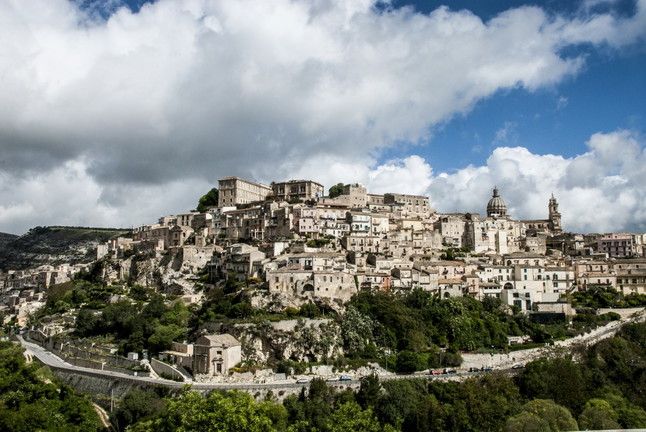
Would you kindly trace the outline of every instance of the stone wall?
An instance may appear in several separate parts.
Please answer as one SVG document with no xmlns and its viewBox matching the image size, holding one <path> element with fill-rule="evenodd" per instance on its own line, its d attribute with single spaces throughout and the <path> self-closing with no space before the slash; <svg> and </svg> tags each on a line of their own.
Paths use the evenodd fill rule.
<svg viewBox="0 0 646 432">
<path fill-rule="evenodd" d="M 155 372 L 162 377 L 172 379 L 178 381 L 185 381 L 184 375 L 173 366 L 153 358 L 150 362 L 150 365 Z"/>
</svg>

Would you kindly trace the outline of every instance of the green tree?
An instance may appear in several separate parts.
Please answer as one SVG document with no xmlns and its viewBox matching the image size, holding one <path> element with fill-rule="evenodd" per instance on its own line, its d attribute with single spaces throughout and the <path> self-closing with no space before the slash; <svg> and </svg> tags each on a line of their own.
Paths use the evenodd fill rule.
<svg viewBox="0 0 646 432">
<path fill-rule="evenodd" d="M 162 412 L 165 406 L 165 402 L 155 393 L 148 391 L 144 391 L 137 389 L 133 389 L 123 399 L 116 410 L 110 415 L 111 421 L 117 430 L 122 431 L 128 426 L 142 420 L 154 417 Z"/>
<path fill-rule="evenodd" d="M 362 408 L 375 407 L 382 393 L 382 387 L 378 377 L 375 373 L 361 378 L 360 387 L 356 395 L 356 399 Z"/>
<path fill-rule="evenodd" d="M 328 196 L 331 198 L 334 198 L 343 194 L 344 185 L 343 183 L 339 183 L 329 188 Z"/>
<path fill-rule="evenodd" d="M 129 429 L 135 432 L 160 432 L 183 431 L 224 432 L 268 432 L 276 430 L 268 413 L 266 405 L 256 403 L 250 395 L 236 391 L 224 393 L 214 391 L 205 398 L 196 392 L 187 391 L 175 399 L 169 400 L 166 411 L 155 419 L 137 423 Z"/>
<path fill-rule="evenodd" d="M 509 419 L 506 425 L 508 431 L 542 430 L 552 432 L 556 432 L 564 430 L 578 430 L 578 425 L 568 409 L 555 403 L 551 400 L 541 399 L 535 399 L 525 404 L 522 408 L 521 413 Z"/>
<path fill-rule="evenodd" d="M 183 338 L 185 335 L 185 328 L 173 324 L 168 325 L 160 325 L 156 326 L 153 334 L 148 338 L 147 345 L 152 352 L 157 353 L 170 348 L 173 341 Z"/>
<path fill-rule="evenodd" d="M 17 431 L 51 430 L 62 431 L 97 431 L 102 427 L 97 415 L 90 402 L 85 398 L 76 395 L 69 387 L 57 384 L 53 376 L 42 377 L 43 371 L 38 369 L 35 363 L 26 364 L 20 347 L 10 342 L 0 342 L 0 430 L 8 432 Z"/>
<path fill-rule="evenodd" d="M 100 317 L 93 311 L 86 309 L 81 309 L 78 313 L 75 323 L 75 333 L 81 337 L 86 337 L 94 335 L 97 330 L 97 328 L 100 324 Z"/>
<path fill-rule="evenodd" d="M 541 359 L 528 363 L 519 378 L 519 386 L 522 394 L 529 399 L 550 399 L 568 408 L 573 412 L 579 412 L 583 406 L 588 392 L 581 365 L 574 363 L 571 359 L 563 358 L 548 359 L 542 358 Z"/>
<path fill-rule="evenodd" d="M 508 419 L 505 425 L 505 432 L 551 432 L 552 430 L 548 422 L 536 414 L 528 411 L 524 411 Z"/>
<path fill-rule="evenodd" d="M 219 190 L 217 188 L 213 188 L 200 198 L 198 202 L 197 209 L 198 212 L 206 212 L 209 207 L 214 207 L 218 205 L 219 194 Z"/>
<path fill-rule="evenodd" d="M 361 313 L 354 306 L 348 306 L 344 314 L 340 324 L 344 347 L 348 353 L 355 354 L 360 354 L 364 352 L 369 345 L 373 344 L 373 323 L 371 318 Z"/>
<path fill-rule="evenodd" d="M 355 402 L 348 402 L 340 406 L 331 414 L 327 423 L 327 431 L 332 432 L 346 432 L 350 431 L 357 432 L 380 432 L 384 430 L 370 408 L 364 410 Z M 391 427 L 387 430 L 394 430 Z"/>
<path fill-rule="evenodd" d="M 619 417 L 610 404 L 610 403 L 602 399 L 594 398 L 585 403 L 585 407 L 579 417 L 579 424 L 582 429 L 616 429 L 621 427 L 617 421 Z"/>
<path fill-rule="evenodd" d="M 601 393 L 601 398 L 609 402 L 612 407 L 619 416 L 618 421 L 621 426 L 629 429 L 646 428 L 646 411 L 640 407 L 633 404 L 621 394 L 622 393 L 615 388 L 605 387 Z"/>
<path fill-rule="evenodd" d="M 395 368 L 397 372 L 404 373 L 411 373 L 424 368 L 424 365 L 419 354 L 409 351 L 400 351 L 397 356 Z"/>
</svg>

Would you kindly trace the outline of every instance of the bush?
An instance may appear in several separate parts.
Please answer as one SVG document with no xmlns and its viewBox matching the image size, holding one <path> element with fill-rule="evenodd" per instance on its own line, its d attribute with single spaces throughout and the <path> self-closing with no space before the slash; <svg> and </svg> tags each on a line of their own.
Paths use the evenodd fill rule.
<svg viewBox="0 0 646 432">
<path fill-rule="evenodd" d="M 397 356 L 395 367 L 395 370 L 400 373 L 411 373 L 426 368 L 423 362 L 421 359 L 419 354 L 411 351 L 401 351 Z"/>
</svg>

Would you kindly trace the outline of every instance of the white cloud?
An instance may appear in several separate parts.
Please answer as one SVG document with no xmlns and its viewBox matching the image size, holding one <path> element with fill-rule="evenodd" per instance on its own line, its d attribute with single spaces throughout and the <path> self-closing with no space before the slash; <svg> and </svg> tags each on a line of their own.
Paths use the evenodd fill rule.
<svg viewBox="0 0 646 432">
<path fill-rule="evenodd" d="M 175 211 L 186 211 L 195 207 L 199 195 L 211 187 L 207 182 L 195 181 L 177 181 L 157 186 L 118 185 L 106 186 L 99 185 L 87 172 L 87 165 L 81 161 L 66 163 L 62 166 L 43 174 L 20 180 L 0 184 L 0 226 L 11 232 L 21 233 L 29 227 L 44 225 L 100 226 L 109 227 L 130 227 L 153 222 L 160 216 Z"/>
<path fill-rule="evenodd" d="M 588 152 L 569 159 L 555 155 L 537 155 L 522 147 L 497 147 L 482 166 L 469 166 L 451 173 L 434 173 L 429 162 L 416 155 L 380 164 L 368 163 L 342 162 L 335 158 L 322 158 L 315 162 L 311 160 L 294 172 L 294 179 L 312 172 L 320 172 L 314 178 L 328 186 L 338 182 L 358 182 L 367 186 L 369 191 L 375 193 L 395 192 L 430 195 L 432 204 L 440 212 L 477 212 L 483 214 L 493 186 L 497 185 L 508 205 L 510 214 L 516 218 L 546 218 L 547 201 L 552 192 L 559 200 L 566 230 L 585 232 L 604 232 L 620 230 L 646 231 L 646 150 L 644 141 L 629 130 L 594 134 L 587 143 Z M 83 162 L 70 162 L 48 173 L 1 186 L 0 226 L 10 227 L 8 231 L 19 232 L 25 227 L 47 224 L 109 226 L 128 227 L 155 221 L 158 216 L 188 210 L 194 207 L 199 195 L 211 187 L 208 182 L 199 180 L 179 180 L 160 185 L 99 185 L 87 172 L 87 165 Z"/>
<path fill-rule="evenodd" d="M 574 17 L 551 16 L 537 6 L 510 9 L 485 22 L 470 12 L 440 8 L 425 16 L 408 8 L 376 9 L 374 0 L 162 0 L 144 6 L 138 14 L 122 7 L 105 21 L 98 19 L 101 11 L 81 12 L 75 3 L 63 0 L 0 1 L 0 166 L 11 183 L 34 184 L 50 175 L 59 177 L 71 165 L 82 163 L 84 175 L 76 182 L 92 189 L 92 196 L 103 196 L 107 211 L 117 212 L 120 220 L 135 219 L 142 210 L 132 210 L 137 196 L 126 199 L 114 190 L 135 190 L 145 195 L 186 184 L 182 197 L 202 194 L 188 185 L 212 185 L 218 177 L 236 173 L 266 181 L 295 176 L 333 179 L 332 174 L 351 182 L 350 173 L 380 188 L 381 179 L 417 163 L 413 158 L 385 165 L 371 181 L 370 170 L 382 150 L 398 142 L 426 143 L 431 129 L 502 89 L 521 88 L 531 91 L 554 84 L 578 72 L 584 62 L 582 57 L 566 57 L 562 49 L 581 43 L 619 46 L 644 37 L 646 0 L 640 0 L 635 17 L 619 18 L 607 13 Z M 37 195 L 9 196 L 6 188 L 0 197 L 0 230 L 25 230 L 34 219 L 9 216 L 21 208 L 25 210 Z M 51 220 L 70 220 L 70 223 L 104 221 L 90 210 L 93 218 L 81 216 L 73 222 L 64 203 L 67 189 L 52 192 Z M 180 208 L 186 201 L 170 202 L 168 197 L 164 208 Z"/>
<path fill-rule="evenodd" d="M 537 155 L 522 147 L 500 147 L 494 150 L 484 166 L 476 167 L 470 166 L 453 173 L 441 173 L 432 179 L 432 184 L 428 190 L 436 207 L 443 211 L 473 211 L 483 214 L 493 186 L 498 186 L 510 209 L 512 216 L 520 218 L 545 218 L 547 214 L 547 201 L 552 192 L 559 199 L 565 229 L 584 232 L 596 231 L 600 232 L 627 229 L 641 232 L 646 231 L 646 151 L 643 140 L 629 131 L 618 131 L 610 133 L 596 133 L 587 142 L 588 152 L 571 158 L 554 155 Z"/>
</svg>

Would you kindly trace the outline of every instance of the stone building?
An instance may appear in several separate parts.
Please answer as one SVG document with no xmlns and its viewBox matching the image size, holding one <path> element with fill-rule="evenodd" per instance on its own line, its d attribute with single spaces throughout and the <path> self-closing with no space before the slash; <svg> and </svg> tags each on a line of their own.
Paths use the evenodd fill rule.
<svg viewBox="0 0 646 432">
<path fill-rule="evenodd" d="M 229 370 L 241 362 L 241 345 L 239 341 L 229 334 L 222 334 L 218 335 L 206 335 L 198 338 L 193 347 L 193 374 L 222 375 L 228 374 Z"/>
<path fill-rule="evenodd" d="M 259 277 L 266 259 L 266 254 L 262 252 L 256 247 L 242 243 L 237 243 L 228 247 L 224 252 L 220 253 L 216 252 L 211 259 L 210 268 L 211 277 L 215 279 L 232 277 L 239 281 L 243 281 L 248 278 Z"/>
<path fill-rule="evenodd" d="M 303 201 L 317 199 L 324 195 L 324 187 L 319 183 L 309 180 L 289 180 L 289 181 L 273 183 L 271 184 L 274 200 L 293 202 L 299 200 Z"/>
<path fill-rule="evenodd" d="M 349 184 L 344 186 L 342 194 L 334 198 L 326 197 L 319 199 L 319 204 L 330 206 L 341 206 L 349 208 L 363 208 L 367 206 L 368 200 L 368 196 L 366 188 L 359 184 Z"/>
<path fill-rule="evenodd" d="M 522 222 L 525 224 L 527 232 L 531 234 L 535 234 L 540 233 L 552 235 L 557 235 L 562 233 L 561 220 L 561 215 L 558 209 L 558 203 L 553 194 L 548 202 L 548 219 L 534 220 L 523 220 Z"/>
<path fill-rule="evenodd" d="M 465 231 L 466 246 L 468 246 L 477 253 L 490 252 L 494 252 L 498 254 L 505 254 L 515 252 L 520 250 L 521 244 L 525 236 L 525 232 L 523 224 L 519 221 L 513 220 L 506 215 L 506 208 L 488 205 L 488 214 L 494 215 L 482 219 L 476 215 L 471 215 L 467 220 Z M 500 213 L 500 217 L 495 215 Z"/>
<path fill-rule="evenodd" d="M 354 275 L 346 271 L 328 270 L 306 270 L 286 268 L 276 270 L 267 272 L 267 278 L 269 293 L 281 293 L 296 298 L 304 299 L 319 298 L 326 298 L 333 300 L 348 301 L 357 291 Z"/>
<path fill-rule="evenodd" d="M 427 217 L 432 211 L 429 203 L 429 199 L 427 196 L 390 193 L 386 193 L 384 196 L 383 203 L 395 207 L 399 207 L 403 210 L 403 214 L 423 217 Z"/>
<path fill-rule="evenodd" d="M 613 258 L 619 258 L 632 257 L 634 253 L 633 235 L 625 233 L 613 233 L 602 237 L 597 240 L 597 251 L 603 253 L 607 254 L 608 257 Z"/>
<path fill-rule="evenodd" d="M 263 201 L 273 192 L 269 186 L 233 176 L 234 177 L 226 177 L 218 180 L 219 197 L 218 200 L 218 207 L 226 207 L 255 202 Z"/>
<path fill-rule="evenodd" d="M 468 243 L 466 239 L 466 230 L 467 216 L 464 214 L 442 214 L 435 223 L 435 230 L 439 231 L 442 238 L 442 244 L 456 248 L 460 248 L 464 246 Z"/>
</svg>

